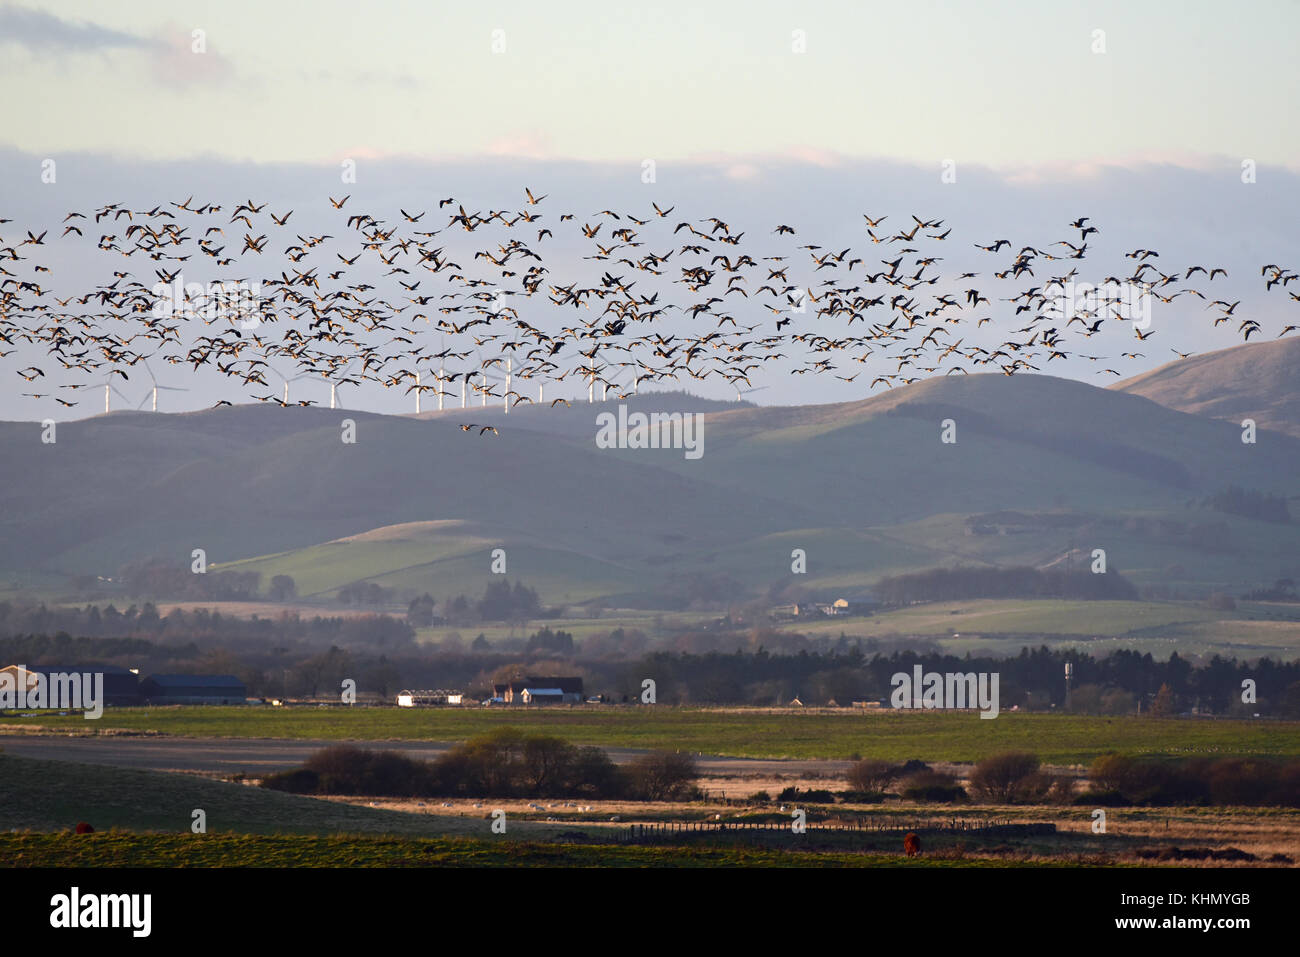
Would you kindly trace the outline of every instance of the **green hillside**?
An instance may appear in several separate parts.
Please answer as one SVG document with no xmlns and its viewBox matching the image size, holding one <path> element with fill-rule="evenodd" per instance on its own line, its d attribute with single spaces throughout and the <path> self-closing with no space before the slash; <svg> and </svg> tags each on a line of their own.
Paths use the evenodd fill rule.
<svg viewBox="0 0 1300 957">
<path fill-rule="evenodd" d="M 1225 420 L 1239 425 L 1244 418 L 1253 418 L 1259 427 L 1300 437 L 1300 340 L 1289 338 L 1270 342 L 1260 342 L 1189 357 L 1115 384 L 1112 389 L 1148 398 L 1169 408 Z"/>
<path fill-rule="evenodd" d="M 119 413 L 61 425 L 55 445 L 41 445 L 36 424 L 0 422 L 0 538 L 0 579 L 52 581 L 71 574 L 111 577 L 127 561 L 158 557 L 188 564 L 191 549 L 203 547 L 214 566 L 293 576 L 303 597 L 324 597 L 350 581 L 374 581 L 401 592 L 482 593 L 493 547 L 507 548 L 509 577 L 525 579 L 549 604 L 601 597 L 628 606 L 652 604 L 683 583 L 728 578 L 754 592 L 788 578 L 794 547 L 808 555 L 807 588 L 861 592 L 882 576 L 952 563 L 1047 566 L 1086 559 L 1093 548 L 1105 548 L 1111 565 L 1139 584 L 1239 592 L 1300 574 L 1300 527 L 1225 515 L 1202 507 L 1204 498 L 1232 484 L 1286 496 L 1300 494 L 1300 440 L 1273 431 L 1247 446 L 1233 424 L 1170 409 L 1140 396 L 1045 376 L 984 375 L 928 380 L 855 402 L 811 407 L 766 407 L 702 401 L 704 455 L 688 460 L 681 450 L 599 449 L 594 442 L 596 414 L 618 404 L 549 409 L 451 411 L 409 418 L 313 408 L 239 407 L 184 414 Z M 690 410 L 690 396 L 636 397 L 635 408 Z M 464 420 L 497 424 L 499 436 L 462 430 Z M 945 418 L 956 423 L 956 443 L 939 441 Z M 356 423 L 355 444 L 339 439 L 344 418 Z"/>
</svg>

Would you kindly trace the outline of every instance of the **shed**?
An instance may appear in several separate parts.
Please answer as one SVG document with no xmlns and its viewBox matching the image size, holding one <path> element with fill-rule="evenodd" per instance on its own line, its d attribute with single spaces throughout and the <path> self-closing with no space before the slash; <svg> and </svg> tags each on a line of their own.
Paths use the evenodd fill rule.
<svg viewBox="0 0 1300 957">
<path fill-rule="evenodd" d="M 140 684 L 140 694 L 146 704 L 245 704 L 247 688 L 239 678 L 230 675 L 157 674 L 148 676 Z"/>
</svg>

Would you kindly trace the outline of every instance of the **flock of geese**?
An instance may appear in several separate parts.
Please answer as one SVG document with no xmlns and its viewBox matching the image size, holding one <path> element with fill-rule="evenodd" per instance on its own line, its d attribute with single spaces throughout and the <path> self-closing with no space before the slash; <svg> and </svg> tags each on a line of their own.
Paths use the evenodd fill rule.
<svg viewBox="0 0 1300 957">
<path fill-rule="evenodd" d="M 1222 266 L 1165 266 L 1156 250 L 1140 248 L 1126 254 L 1130 264 L 1105 277 L 1079 271 L 1097 227 L 1086 216 L 1071 222 L 1068 236 L 1041 247 L 997 239 L 972 244 L 991 263 L 987 270 L 940 273 L 954 229 L 940 220 L 864 215 L 862 247 L 830 248 L 801 240 L 795 227 L 783 223 L 757 237 L 716 217 L 695 219 L 654 203 L 644 212 L 544 213 L 544 196 L 525 189 L 521 210 L 471 211 L 454 197 L 385 220 L 351 207 L 349 195 L 328 198 L 337 227 L 318 235 L 294 225 L 295 211 L 249 200 L 228 206 L 188 199 L 136 210 L 115 202 L 86 212 L 69 212 L 59 226 L 7 236 L 0 218 L 0 362 L 26 343 L 42 348 L 46 359 L 15 369 L 34 397 L 75 407 L 77 389 L 104 387 L 106 397 L 143 368 L 157 408 L 157 363 L 218 370 L 264 403 L 311 405 L 290 397 L 290 384 L 309 377 L 329 382 L 332 407 L 338 386 L 374 382 L 443 405 L 571 404 L 567 398 L 545 399 L 546 385 L 570 380 L 595 395 L 625 397 L 652 383 L 722 380 L 741 398 L 772 362 L 794 375 L 828 375 L 875 390 L 937 375 L 1034 372 L 1074 354 L 1098 364 L 1098 375 L 1120 376 L 1118 359 L 1142 359 L 1158 327 L 1137 322 L 1117 302 L 1103 298 L 1065 315 L 1057 308 L 1066 289 L 1084 280 L 1136 289 L 1162 304 L 1200 299 L 1198 311 L 1216 326 L 1228 324 L 1245 339 L 1264 334 L 1260 320 L 1236 313 L 1241 301 L 1214 292 L 1228 274 Z M 259 289 L 252 317 L 159 311 L 157 288 L 198 278 Z M 93 245 L 114 264 L 111 278 L 83 292 L 56 291 L 48 249 L 57 243 Z M 1128 323 L 1133 344 L 1112 358 L 1079 350 L 1112 322 Z M 1287 291 L 1298 273 L 1275 263 L 1261 267 L 1266 292 Z M 587 277 L 554 275 L 542 253 L 558 246 L 556 261 Z M 997 318 L 1002 338 L 978 332 Z"/>
</svg>

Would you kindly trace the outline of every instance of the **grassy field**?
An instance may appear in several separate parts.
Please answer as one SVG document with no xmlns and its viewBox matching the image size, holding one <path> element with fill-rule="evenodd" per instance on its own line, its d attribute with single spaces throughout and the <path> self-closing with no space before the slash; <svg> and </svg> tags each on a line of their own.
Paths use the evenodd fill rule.
<svg viewBox="0 0 1300 957">
<path fill-rule="evenodd" d="M 90 835 L 50 834 L 0 834 L 0 856 L 12 867 L 452 867 L 513 867 L 521 865 L 549 867 L 937 867 L 1052 866 L 1046 862 L 1001 861 L 985 858 L 958 859 L 840 852 L 793 852 L 754 846 L 705 846 L 671 847 L 567 844 L 457 838 L 407 839 L 344 836 L 148 835 L 109 832 Z M 1074 861 L 1057 865 L 1079 866 Z"/>
<path fill-rule="evenodd" d="M 800 629 L 815 634 L 848 634 L 879 637 L 894 635 L 950 635 L 963 632 L 1016 634 L 1120 635 L 1143 629 L 1218 621 L 1225 615 L 1190 602 L 1078 601 L 1049 599 L 1037 600 L 988 600 L 928 603 L 860 618 L 816 621 Z M 1300 645 L 1300 622 L 1295 627 Z"/>
<path fill-rule="evenodd" d="M 492 644 L 507 638 L 525 638 L 544 627 L 559 631 L 569 632 L 579 644 L 588 637 L 606 634 L 617 629 L 642 631 L 651 641 L 668 637 L 674 630 L 695 627 L 718 619 L 718 613 L 685 612 L 662 612 L 612 608 L 604 611 L 600 617 L 567 617 L 533 621 L 521 626 L 503 622 L 485 622 L 455 626 L 440 626 L 416 629 L 417 641 L 436 644 L 454 633 L 467 645 L 480 633 Z"/>
<path fill-rule="evenodd" d="M 479 806 L 508 806 L 509 835 L 493 835 L 485 812 L 463 799 L 447 805 L 434 800 L 300 797 L 191 775 L 0 756 L 0 854 L 9 866 L 169 867 L 284 866 L 503 866 L 522 863 L 544 866 L 1031 866 L 1045 864 L 1137 864 L 1140 850 L 1166 846 L 1237 847 L 1255 855 L 1253 863 L 1276 863 L 1271 854 L 1297 858 L 1297 810 L 1269 808 L 1111 808 L 1107 835 L 1091 832 L 1092 815 L 1086 807 L 890 805 L 808 807 L 808 821 L 868 824 L 866 829 L 813 830 L 798 836 L 781 826 L 774 830 L 671 833 L 664 844 L 629 846 L 615 842 L 623 821 L 711 821 L 720 809 L 728 820 L 783 823 L 787 816 L 770 803 L 739 807 L 693 803 L 626 806 L 626 802 L 598 802 L 591 808 L 531 810 L 535 805 L 519 800 L 476 802 Z M 980 825 L 992 818 L 999 823 L 1053 823 L 1056 832 L 1015 835 L 943 829 L 952 818 Z M 901 833 L 912 828 L 924 833 L 925 855 L 913 862 L 898 854 Z M 207 833 L 195 835 L 189 829 L 195 807 L 206 812 Z M 80 836 L 68 833 L 79 820 L 92 823 L 97 833 Z"/>
<path fill-rule="evenodd" d="M 1198 601 L 1076 601 L 1040 598 L 1035 600 L 978 600 L 928 603 L 860 618 L 822 619 L 799 624 L 798 629 L 810 635 L 887 638 L 905 636 L 932 637 L 944 650 L 957 654 L 1015 655 L 1025 645 L 1078 649 L 1102 657 L 1120 649 L 1149 653 L 1158 660 L 1166 660 L 1175 649 L 1182 657 L 1218 654 L 1243 658 L 1270 657 L 1276 660 L 1294 660 L 1300 653 L 1300 605 L 1240 601 L 1235 612 L 1213 611 Z"/>
<path fill-rule="evenodd" d="M 763 627 L 812 636 L 890 639 L 927 637 L 952 653 L 1016 655 L 1023 646 L 1075 647 L 1100 657 L 1122 648 L 1164 659 L 1176 649 L 1182 656 L 1219 654 L 1241 658 L 1271 657 L 1276 660 L 1294 660 L 1300 653 L 1300 604 L 1240 602 L 1236 611 L 1212 611 L 1199 601 L 1079 601 L 1048 599 L 986 600 L 929 603 L 862 617 L 828 618 L 759 623 Z M 481 632 L 492 645 L 508 638 L 524 638 L 544 626 L 571 633 L 577 642 L 618 629 L 642 631 L 652 643 L 667 639 L 679 630 L 703 627 L 719 617 L 720 612 L 666 611 L 608 608 L 597 617 L 567 617 L 516 624 L 488 622 L 417 629 L 417 642 L 437 644 L 454 635 L 467 645 Z M 316 598 L 289 602 L 159 602 L 159 613 L 206 608 L 228 616 L 273 618 L 288 612 L 307 618 L 381 613 L 404 617 L 405 605 L 343 608 Z M 749 631 L 738 631 L 737 643 L 749 640 Z"/>
<path fill-rule="evenodd" d="M 300 596 L 317 599 L 333 593 L 339 586 L 363 580 L 401 591 L 432 591 L 442 598 L 462 593 L 473 600 L 480 596 L 490 577 L 492 549 L 504 543 L 487 528 L 456 521 L 429 521 L 391 526 L 282 554 L 218 565 L 216 569 L 260 573 L 264 582 L 279 573 L 293 576 Z M 523 577 L 552 602 L 577 602 L 631 588 L 640 580 L 633 570 L 561 549 L 543 547 L 516 540 L 509 546 L 510 577 Z"/>
<path fill-rule="evenodd" d="M 190 775 L 23 758 L 0 754 L 0 831 L 29 829 L 43 831 L 72 828 L 80 821 L 88 821 L 98 830 L 160 831 L 189 835 L 194 808 L 205 810 L 208 831 L 253 834 L 300 833 L 361 833 L 428 836 L 455 832 L 469 833 L 468 820 L 409 814 L 316 799 Z"/>
<path fill-rule="evenodd" d="M 996 720 L 983 720 L 973 713 L 905 712 L 792 712 L 749 709 L 630 708 L 593 706 L 568 709 L 367 709 L 171 707 L 109 710 L 95 723 L 76 716 L 3 717 L 4 725 L 28 730 L 43 729 L 86 734 L 117 729 L 194 736 L 350 740 L 412 740 L 461 741 L 506 724 L 561 737 L 576 744 L 649 749 L 662 748 L 752 758 L 846 759 L 856 754 L 896 761 L 911 760 L 971 762 L 1004 750 L 1029 750 L 1051 764 L 1081 764 L 1109 751 L 1172 756 L 1196 754 L 1300 756 L 1300 721 L 1081 716 L 1003 712 Z"/>
</svg>

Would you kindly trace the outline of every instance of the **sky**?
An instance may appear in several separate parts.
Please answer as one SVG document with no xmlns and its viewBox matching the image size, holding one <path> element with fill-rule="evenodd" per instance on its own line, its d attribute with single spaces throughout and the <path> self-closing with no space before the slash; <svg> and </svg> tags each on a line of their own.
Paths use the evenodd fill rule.
<svg viewBox="0 0 1300 957">
<path fill-rule="evenodd" d="M 735 216 L 765 233 L 778 222 L 797 222 L 802 235 L 861 243 L 861 213 L 924 214 L 953 223 L 966 251 L 996 235 L 1043 243 L 1067 237 L 1069 220 L 1090 214 L 1104 229 L 1095 241 L 1099 257 L 1146 245 L 1179 262 L 1209 261 L 1232 267 L 1246 306 L 1271 317 L 1284 305 L 1245 284 L 1261 262 L 1284 262 L 1297 246 L 1292 228 L 1300 208 L 1300 125 L 1291 120 L 1300 92 L 1293 45 L 1300 22 L 1300 2 L 1263 0 L 1238 4 L 1187 2 L 650 3 L 216 2 L 0 2 L 0 74 L 7 92 L 0 141 L 0 215 L 20 224 L 56 225 L 66 211 L 119 200 L 152 205 L 198 191 L 233 204 L 252 192 L 310 210 L 341 191 L 339 164 L 356 162 L 358 200 L 395 212 L 445 193 L 491 209 L 518 202 L 524 184 L 575 207 L 680 202 L 697 214 Z M 1170 309 L 1159 350 L 1124 368 L 1133 375 L 1186 351 L 1225 348 L 1241 340 Z M 777 376 L 754 401 L 789 402 L 861 398 L 863 389 Z M 40 418 L 48 411 L 1 378 L 0 418 Z M 209 406 L 221 385 L 199 375 L 186 403 Z M 404 409 L 399 397 L 375 395 L 365 401 L 376 410 Z M 1087 361 L 1051 370 L 1097 382 Z M 57 183 L 41 182 L 42 162 L 58 162 Z M 1241 182 L 1246 160 L 1258 168 L 1255 183 Z M 646 160 L 656 163 L 656 182 L 642 182 Z M 955 184 L 939 178 L 949 161 L 957 171 Z M 0 377 L 19 359 L 21 354 L 0 360 Z M 90 267 L 71 259 L 64 274 Z"/>
<path fill-rule="evenodd" d="M 1234 6 L 1211 2 L 867 2 L 617 3 L 571 0 L 558 4 L 405 2 L 215 2 L 55 0 L 38 5 L 6 4 L 0 22 L 7 100 L 5 134 L 13 146 L 34 152 L 91 151 L 164 159 L 203 155 L 256 162 L 322 162 L 347 155 L 447 157 L 489 154 L 622 162 L 735 154 L 877 157 L 925 163 L 947 159 L 1003 167 L 1211 155 L 1250 156 L 1261 164 L 1294 164 L 1300 155 L 1300 125 L 1285 122 L 1300 93 L 1293 43 L 1300 21 L 1300 3 L 1250 0 Z M 205 31 L 206 54 L 190 56 L 193 30 Z M 1096 31 L 1103 31 L 1104 52 L 1094 52 Z M 794 52 L 799 30 L 805 52 Z"/>
</svg>

